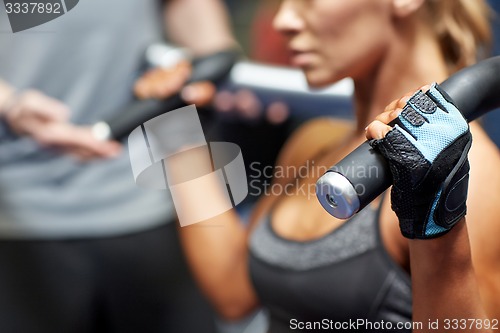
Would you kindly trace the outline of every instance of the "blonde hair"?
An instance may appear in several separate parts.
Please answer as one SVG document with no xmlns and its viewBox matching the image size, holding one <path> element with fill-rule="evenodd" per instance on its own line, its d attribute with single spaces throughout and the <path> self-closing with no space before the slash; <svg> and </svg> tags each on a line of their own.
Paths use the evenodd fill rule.
<svg viewBox="0 0 500 333">
<path fill-rule="evenodd" d="M 433 29 L 436 33 L 440 45 L 449 69 L 453 72 L 465 67 L 473 64 L 479 60 L 487 57 L 491 50 L 491 43 L 492 35 L 490 21 L 493 15 L 493 12 L 484 0 L 427 0 L 427 4 L 432 21 Z"/>
</svg>

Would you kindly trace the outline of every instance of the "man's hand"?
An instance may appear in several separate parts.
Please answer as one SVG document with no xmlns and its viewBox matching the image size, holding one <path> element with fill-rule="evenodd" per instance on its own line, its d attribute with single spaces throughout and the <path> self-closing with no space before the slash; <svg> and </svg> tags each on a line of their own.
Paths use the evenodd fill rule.
<svg viewBox="0 0 500 333">
<path fill-rule="evenodd" d="M 5 120 L 16 134 L 31 137 L 43 146 L 59 148 L 71 155 L 83 160 L 95 158 L 108 158 L 116 156 L 121 150 L 120 144 L 116 142 L 102 142 L 93 137 L 90 127 L 82 127 L 74 125 L 68 122 L 70 112 L 67 106 L 61 102 L 53 98 L 49 97 L 38 91 L 32 90 L 28 90 L 18 95 L 10 101 L 8 107 L 4 111 Z"/>
<path fill-rule="evenodd" d="M 198 106 L 206 106 L 212 104 L 216 112 L 225 113 L 232 113 L 239 118 L 249 121 L 256 120 L 263 116 L 269 123 L 278 125 L 287 120 L 289 116 L 288 106 L 281 102 L 273 102 L 265 109 L 260 101 L 252 91 L 246 89 L 233 92 L 226 90 L 217 93 L 215 86 L 211 82 L 205 81 L 185 85 L 191 74 L 192 69 L 190 64 L 185 61 L 180 63 L 173 68 L 155 68 L 145 73 L 142 77 L 138 79 L 134 87 L 134 93 L 140 99 L 166 99 L 179 92 L 186 104 L 195 104 Z"/>
<path fill-rule="evenodd" d="M 140 78 L 137 81 L 134 88 L 134 92 L 139 99 L 166 99 L 179 92 L 187 104 L 195 104 L 199 106 L 203 106 L 209 104 L 213 99 L 216 93 L 215 86 L 211 83 L 207 81 L 193 83 L 185 86 L 186 82 L 189 78 L 192 71 L 191 64 L 183 60 L 173 68 L 166 69 L 162 68 L 156 68 L 147 72 Z"/>
</svg>

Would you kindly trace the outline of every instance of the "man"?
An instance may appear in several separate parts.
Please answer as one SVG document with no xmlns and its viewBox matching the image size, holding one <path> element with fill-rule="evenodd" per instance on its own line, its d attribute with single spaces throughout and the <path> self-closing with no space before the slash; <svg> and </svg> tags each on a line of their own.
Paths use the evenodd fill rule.
<svg viewBox="0 0 500 333">
<path fill-rule="evenodd" d="M 0 7 L 0 195 L 0 332 L 211 332 L 211 318 L 190 280 L 180 254 L 174 223 L 174 210 L 167 193 L 141 190 L 134 183 L 126 150 L 115 142 L 102 143 L 95 140 L 86 126 L 115 114 L 132 99 L 132 86 L 146 45 L 162 39 L 162 21 L 166 22 L 169 39 L 190 48 L 197 55 L 208 54 L 234 45 L 223 7 L 217 0 L 170 0 L 163 5 L 153 0 L 82 0 L 73 10 L 54 20 L 35 28 L 14 34 L 10 31 L 6 11 Z M 106 158 L 84 162 L 94 157 Z"/>
</svg>

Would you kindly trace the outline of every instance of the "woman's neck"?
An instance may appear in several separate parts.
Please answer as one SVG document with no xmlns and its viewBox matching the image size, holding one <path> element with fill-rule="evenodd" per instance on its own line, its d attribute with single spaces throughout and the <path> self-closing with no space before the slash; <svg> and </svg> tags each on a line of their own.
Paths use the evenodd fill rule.
<svg viewBox="0 0 500 333">
<path fill-rule="evenodd" d="M 355 89 L 354 98 L 357 122 L 357 130 L 360 134 L 364 129 L 392 101 L 409 92 L 414 91 L 423 85 L 435 82 L 440 82 L 449 77 L 446 64 L 437 42 L 430 32 L 425 33 L 422 29 L 407 31 L 400 32 L 388 49 L 379 65 L 368 75 L 354 80 Z"/>
</svg>

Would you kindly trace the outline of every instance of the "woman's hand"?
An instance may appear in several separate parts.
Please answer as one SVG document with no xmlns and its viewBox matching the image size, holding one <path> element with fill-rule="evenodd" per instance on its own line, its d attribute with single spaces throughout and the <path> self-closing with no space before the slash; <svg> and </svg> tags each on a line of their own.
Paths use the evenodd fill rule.
<svg viewBox="0 0 500 333">
<path fill-rule="evenodd" d="M 371 145 L 385 156 L 389 163 L 394 181 L 391 193 L 392 207 L 399 219 L 402 233 L 405 237 L 422 239 L 433 238 L 447 233 L 466 213 L 466 206 L 469 166 L 467 156 L 472 140 L 467 122 L 453 104 L 450 97 L 435 84 L 431 86 L 426 86 L 413 95 L 406 95 L 402 98 L 391 103 L 381 115 L 367 127 L 366 134 L 368 139 L 372 139 Z"/>
</svg>

